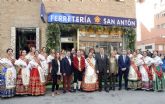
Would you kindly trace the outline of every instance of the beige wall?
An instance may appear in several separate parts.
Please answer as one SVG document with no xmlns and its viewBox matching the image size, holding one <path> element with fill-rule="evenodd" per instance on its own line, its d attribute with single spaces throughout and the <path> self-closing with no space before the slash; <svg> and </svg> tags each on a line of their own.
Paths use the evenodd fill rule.
<svg viewBox="0 0 165 104">
<path fill-rule="evenodd" d="M 108 16 L 125 17 L 135 18 L 135 0 L 124 0 L 123 2 L 119 2 L 115 0 L 43 0 L 46 7 L 46 11 L 49 12 L 54 12 L 69 13 L 86 14 L 90 14 L 99 15 Z"/>
<path fill-rule="evenodd" d="M 43 24 L 40 18 L 40 0 L 34 0 L 30 1 L 26 0 L 17 0 L 19 1 L 13 0 L 0 0 L 0 45 L 1 43 L 0 47 L 1 51 L 0 49 L 1 54 L 4 54 L 7 48 L 10 47 L 11 33 L 11 27 L 39 27 L 41 33 L 40 34 L 41 38 L 42 37 L 41 45 L 44 46 L 45 44 L 45 30 L 46 24 Z"/>
</svg>

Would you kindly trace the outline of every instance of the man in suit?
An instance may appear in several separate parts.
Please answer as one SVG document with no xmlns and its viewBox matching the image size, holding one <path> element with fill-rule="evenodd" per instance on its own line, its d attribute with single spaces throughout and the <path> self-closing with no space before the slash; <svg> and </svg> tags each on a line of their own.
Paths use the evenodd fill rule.
<svg viewBox="0 0 165 104">
<path fill-rule="evenodd" d="M 122 53 L 122 55 L 120 55 L 118 60 L 119 72 L 118 70 L 119 78 L 119 90 L 123 89 L 122 88 L 122 79 L 124 73 L 125 87 L 126 91 L 128 89 L 127 85 L 128 87 L 128 76 L 130 65 L 130 59 L 128 55 L 127 57 L 127 53 L 126 50 L 123 50 Z"/>
<path fill-rule="evenodd" d="M 70 56 L 71 55 L 70 51 L 67 51 L 66 56 L 62 59 L 61 63 L 60 67 L 61 65 L 61 72 L 63 76 L 63 85 L 64 89 L 63 93 L 66 93 L 67 89 L 69 92 L 72 92 L 71 87 L 72 73 L 73 72 L 71 59 Z"/>
<path fill-rule="evenodd" d="M 109 62 L 108 57 L 109 56 L 105 55 L 104 50 L 104 48 L 100 48 L 100 52 L 96 55 L 96 68 L 98 76 L 99 84 L 99 91 L 102 91 L 102 79 L 104 82 L 104 90 L 107 92 L 109 92 L 109 90 L 107 82 L 107 73 L 109 70 L 108 71 L 109 67 Z"/>
</svg>

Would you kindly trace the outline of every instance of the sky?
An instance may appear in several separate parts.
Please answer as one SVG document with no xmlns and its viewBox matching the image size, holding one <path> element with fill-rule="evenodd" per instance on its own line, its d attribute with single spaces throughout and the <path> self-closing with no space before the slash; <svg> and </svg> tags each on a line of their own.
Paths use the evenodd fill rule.
<svg viewBox="0 0 165 104">
<path fill-rule="evenodd" d="M 141 39 L 141 33 L 140 24 L 142 23 L 148 30 L 149 32 L 154 26 L 154 7 L 155 1 L 158 1 L 156 0 L 146 0 L 142 3 L 136 2 L 136 11 L 137 25 L 137 41 L 140 41 Z"/>
</svg>

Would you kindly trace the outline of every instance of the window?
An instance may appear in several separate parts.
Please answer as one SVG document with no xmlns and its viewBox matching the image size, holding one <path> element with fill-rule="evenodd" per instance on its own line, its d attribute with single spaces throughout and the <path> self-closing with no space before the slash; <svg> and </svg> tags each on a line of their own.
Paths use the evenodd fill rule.
<svg viewBox="0 0 165 104">
<path fill-rule="evenodd" d="M 160 15 L 163 17 L 165 17 L 165 12 L 164 12 Z"/>
<path fill-rule="evenodd" d="M 152 49 L 152 45 L 147 45 L 149 46 L 145 46 L 145 49 Z"/>
<path fill-rule="evenodd" d="M 162 25 L 161 23 L 161 28 L 165 28 L 165 23 L 163 23 Z"/>
</svg>

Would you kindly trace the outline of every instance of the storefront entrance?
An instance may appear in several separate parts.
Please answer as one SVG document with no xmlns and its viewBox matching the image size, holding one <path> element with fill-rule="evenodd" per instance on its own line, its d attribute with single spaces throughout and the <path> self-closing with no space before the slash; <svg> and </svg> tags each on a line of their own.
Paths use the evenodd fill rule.
<svg viewBox="0 0 165 104">
<path fill-rule="evenodd" d="M 61 51 L 62 49 L 71 51 L 72 48 L 77 48 L 77 30 L 73 29 L 69 30 L 70 31 L 61 29 L 61 35 L 60 39 L 61 37 L 60 43 L 61 41 Z"/>
<path fill-rule="evenodd" d="M 20 57 L 19 56 L 19 51 L 23 49 L 25 49 L 28 53 L 30 51 L 30 47 L 34 46 L 35 48 L 36 46 L 36 28 L 16 28 L 16 58 Z"/>
<path fill-rule="evenodd" d="M 71 51 L 72 48 L 74 48 L 74 44 L 72 43 L 61 43 L 61 49 L 67 50 Z"/>
</svg>

